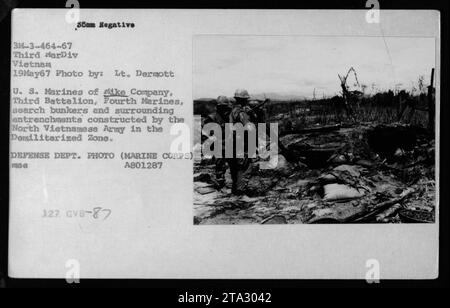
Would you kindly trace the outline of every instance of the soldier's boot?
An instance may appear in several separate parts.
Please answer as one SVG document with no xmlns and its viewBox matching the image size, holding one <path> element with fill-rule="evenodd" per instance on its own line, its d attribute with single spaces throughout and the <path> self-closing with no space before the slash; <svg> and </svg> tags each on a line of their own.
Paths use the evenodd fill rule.
<svg viewBox="0 0 450 308">
<path fill-rule="evenodd" d="M 213 181 L 214 188 L 218 190 L 222 190 L 225 186 L 226 182 L 224 177 L 220 177 L 216 175 L 216 176 Z"/>
<path fill-rule="evenodd" d="M 237 195 L 241 195 L 246 194 L 246 189 L 247 187 L 246 182 L 244 179 L 244 170 L 240 170 L 237 170 L 236 175 L 236 181 L 235 179 L 234 185 L 233 194 Z"/>
<path fill-rule="evenodd" d="M 230 173 L 232 181 L 232 194 L 236 194 L 237 190 L 237 185 L 238 179 L 237 181 L 238 175 L 237 177 L 238 171 L 238 167 L 234 159 L 229 161 L 230 169 Z"/>
<path fill-rule="evenodd" d="M 216 160 L 215 169 L 214 186 L 215 184 L 216 189 L 220 190 L 224 187 L 226 182 L 225 179 L 225 175 L 227 167 L 225 159 L 221 158 L 220 158 Z"/>
</svg>

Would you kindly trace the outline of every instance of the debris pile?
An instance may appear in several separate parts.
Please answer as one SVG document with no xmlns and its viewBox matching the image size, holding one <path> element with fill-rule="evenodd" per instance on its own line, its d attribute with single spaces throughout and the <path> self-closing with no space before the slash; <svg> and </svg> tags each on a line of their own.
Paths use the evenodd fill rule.
<svg viewBox="0 0 450 308">
<path fill-rule="evenodd" d="M 435 222 L 435 147 L 434 138 L 426 130 L 419 127 L 399 124 L 379 125 L 369 123 L 345 127 L 337 126 L 313 129 L 289 134 L 279 138 L 285 150 L 278 154 L 275 169 L 259 169 L 259 162 L 255 159 L 246 174 L 246 193 L 243 197 L 231 195 L 231 178 L 228 170 L 226 174 L 226 186 L 220 190 L 216 189 L 211 175 L 214 174 L 214 160 L 203 160 L 194 166 L 194 224 L 281 224 L 314 223 L 421 223 Z"/>
</svg>

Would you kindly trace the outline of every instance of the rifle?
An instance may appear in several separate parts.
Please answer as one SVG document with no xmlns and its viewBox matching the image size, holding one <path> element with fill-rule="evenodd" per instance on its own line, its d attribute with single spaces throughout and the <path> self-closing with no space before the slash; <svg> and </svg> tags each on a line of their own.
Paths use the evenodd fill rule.
<svg viewBox="0 0 450 308">
<path fill-rule="evenodd" d="M 270 101 L 269 99 L 265 99 L 263 102 L 259 103 L 255 106 L 251 108 L 250 107 L 250 111 L 256 110 L 260 108 L 268 102 Z"/>
</svg>

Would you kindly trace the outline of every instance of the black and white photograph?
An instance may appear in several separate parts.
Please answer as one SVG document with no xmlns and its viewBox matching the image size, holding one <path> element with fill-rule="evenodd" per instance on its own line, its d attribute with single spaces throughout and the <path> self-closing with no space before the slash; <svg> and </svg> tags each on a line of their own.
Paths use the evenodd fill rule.
<svg viewBox="0 0 450 308">
<path fill-rule="evenodd" d="M 193 38 L 193 71 L 194 115 L 201 117 L 202 129 L 200 143 L 195 145 L 203 151 L 194 166 L 194 224 L 321 224 L 344 223 L 434 223 L 436 218 L 436 201 L 435 134 L 436 118 L 435 87 L 436 43 L 434 37 L 331 36 L 248 36 L 206 35 Z M 237 124 L 243 126 L 245 148 L 241 156 L 225 155 L 225 149 L 229 144 L 237 146 L 237 137 L 223 137 L 206 127 L 211 123 L 216 123 L 226 132 L 226 126 Z M 274 140 L 262 140 L 258 130 L 267 130 L 266 139 L 270 137 L 267 127 L 274 123 L 278 129 Z M 278 148 L 276 153 L 263 157 L 258 153 L 275 144 Z M 256 152 L 250 155 L 251 138 L 256 138 Z M 222 151 L 207 155 L 206 151 L 213 147 L 221 147 Z"/>
</svg>

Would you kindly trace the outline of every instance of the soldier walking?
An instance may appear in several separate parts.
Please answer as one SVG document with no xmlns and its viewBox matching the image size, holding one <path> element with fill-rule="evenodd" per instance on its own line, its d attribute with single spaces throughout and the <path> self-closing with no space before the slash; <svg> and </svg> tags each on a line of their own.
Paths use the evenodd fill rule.
<svg viewBox="0 0 450 308">
<path fill-rule="evenodd" d="M 229 99 L 225 96 L 219 96 L 216 100 L 216 106 L 204 120 L 203 125 L 214 122 L 221 126 L 222 134 L 221 138 L 222 146 L 222 157 L 213 157 L 214 162 L 215 166 L 215 172 L 214 176 L 213 181 L 215 185 L 218 190 L 222 189 L 225 185 L 225 174 L 227 169 L 225 155 L 225 125 L 228 121 L 231 109 L 231 105 Z"/>
</svg>

